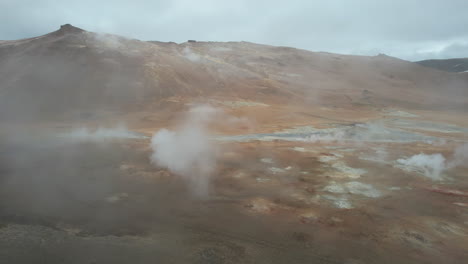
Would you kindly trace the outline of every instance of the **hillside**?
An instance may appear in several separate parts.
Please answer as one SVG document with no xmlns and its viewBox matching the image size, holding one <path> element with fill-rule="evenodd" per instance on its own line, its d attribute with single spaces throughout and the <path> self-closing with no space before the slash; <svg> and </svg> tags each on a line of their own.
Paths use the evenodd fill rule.
<svg viewBox="0 0 468 264">
<path fill-rule="evenodd" d="M 268 103 L 305 105 L 316 104 L 351 108 L 357 104 L 370 104 L 378 107 L 389 106 L 398 106 L 417 109 L 436 108 L 465 109 L 467 104 L 467 89 L 468 77 L 435 71 L 412 63 L 383 55 L 372 57 L 343 55 L 312 52 L 293 48 L 268 46 L 245 42 L 192 42 L 180 43 L 146 42 L 113 35 L 93 33 L 66 24 L 57 31 L 35 38 L 0 42 L 0 111 L 4 118 L 49 118 L 69 113 L 80 116 L 101 111 L 112 112 L 144 111 L 166 105 L 168 100 L 202 100 L 219 97 L 235 100 L 250 100 Z"/>
<path fill-rule="evenodd" d="M 353 264 L 394 263 L 461 263 L 467 258 L 468 227 L 468 74 L 445 72 L 388 56 L 352 56 L 241 42 L 213 42 L 191 41 L 180 43 L 136 40 L 113 35 L 90 32 L 64 24 L 59 30 L 39 37 L 0 42 L 0 263 L 217 263 L 221 264 L 248 263 L 282 264 L 287 263 L 346 263 Z"/>
<path fill-rule="evenodd" d="M 434 68 L 442 71 L 451 72 L 468 72 L 468 58 L 457 58 L 453 59 L 438 59 L 418 61 L 416 63 L 426 67 Z"/>
</svg>

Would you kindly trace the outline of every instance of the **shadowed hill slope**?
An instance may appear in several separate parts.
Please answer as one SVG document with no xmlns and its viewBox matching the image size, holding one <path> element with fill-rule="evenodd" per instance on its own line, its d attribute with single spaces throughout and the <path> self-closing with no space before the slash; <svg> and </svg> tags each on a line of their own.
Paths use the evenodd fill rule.
<svg viewBox="0 0 468 264">
<path fill-rule="evenodd" d="M 453 72 L 468 72 L 468 58 L 457 58 L 453 59 L 449 59 L 431 60 L 426 60 L 415 62 L 423 66 L 437 69 L 442 71 Z"/>
</svg>

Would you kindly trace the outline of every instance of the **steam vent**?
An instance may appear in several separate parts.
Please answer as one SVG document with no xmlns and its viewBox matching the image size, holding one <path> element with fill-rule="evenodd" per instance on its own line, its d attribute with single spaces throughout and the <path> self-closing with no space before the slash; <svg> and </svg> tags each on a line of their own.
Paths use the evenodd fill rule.
<svg viewBox="0 0 468 264">
<path fill-rule="evenodd" d="M 468 262 L 468 73 L 443 71 L 387 55 L 374 56 L 346 55 L 238 41 L 224 42 L 187 40 L 205 38 L 197 34 L 208 30 L 210 38 L 223 31 L 220 26 L 196 29 L 197 21 L 191 21 L 193 32 L 182 30 L 177 20 L 164 18 L 155 22 L 153 34 L 179 34 L 182 43 L 138 40 L 111 34 L 93 33 L 65 23 L 58 31 L 35 37 L 0 41 L 0 264 L 60 263 L 139 264 L 153 263 L 232 264 L 395 264 L 459 264 Z M 261 38 L 280 31 L 289 40 L 286 24 L 302 26 L 294 19 L 281 21 L 281 29 L 263 32 Z M 260 17 L 261 28 L 279 25 Z M 142 18 L 157 17 L 151 9 Z M 113 1 L 109 9 L 128 1 Z M 378 21 L 371 19 L 373 32 Z M 248 35 L 255 29 L 249 23 Z M 128 26 L 139 24 L 133 20 Z M 291 34 L 304 31 L 295 29 Z M 89 21 L 102 21 L 100 17 Z"/>
</svg>

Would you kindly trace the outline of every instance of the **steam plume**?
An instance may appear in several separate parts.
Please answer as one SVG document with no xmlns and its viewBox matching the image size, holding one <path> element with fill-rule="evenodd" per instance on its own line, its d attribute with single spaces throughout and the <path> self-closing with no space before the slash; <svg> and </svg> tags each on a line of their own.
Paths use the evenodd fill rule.
<svg viewBox="0 0 468 264">
<path fill-rule="evenodd" d="M 218 148 L 211 138 L 208 126 L 216 121 L 221 122 L 222 111 L 207 105 L 201 105 L 191 108 L 182 122 L 174 131 L 163 129 L 154 134 L 152 138 L 151 145 L 153 152 L 151 159 L 152 163 L 158 166 L 167 168 L 172 172 L 184 178 L 188 183 L 195 195 L 200 196 L 206 196 L 209 191 L 209 180 L 215 168 L 216 162 L 216 155 Z"/>
<path fill-rule="evenodd" d="M 438 153 L 429 155 L 425 154 L 418 154 L 406 159 L 398 159 L 397 162 L 399 167 L 404 166 L 403 169 L 412 171 L 416 171 L 434 180 L 442 180 L 443 178 L 442 173 L 447 170 L 460 166 L 464 166 L 468 160 L 468 144 L 464 144 L 457 147 L 454 151 L 453 157 L 451 159 L 447 160 L 442 154 Z"/>
<path fill-rule="evenodd" d="M 407 159 L 398 159 L 397 162 L 402 165 L 407 166 L 407 170 L 411 170 L 419 172 L 430 178 L 434 180 L 442 180 L 442 176 L 441 173 L 446 169 L 445 162 L 445 157 L 439 153 L 435 154 L 428 155 L 420 153 L 422 154 L 415 155 Z"/>
</svg>

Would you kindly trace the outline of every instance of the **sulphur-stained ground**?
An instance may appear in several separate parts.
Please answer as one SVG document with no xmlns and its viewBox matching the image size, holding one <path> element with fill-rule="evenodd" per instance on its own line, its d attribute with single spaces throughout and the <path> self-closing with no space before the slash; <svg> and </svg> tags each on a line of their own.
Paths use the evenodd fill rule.
<svg viewBox="0 0 468 264">
<path fill-rule="evenodd" d="M 150 132 L 154 123 L 135 122 L 135 127 L 108 129 L 76 129 L 71 132 L 72 124 L 55 125 L 54 134 L 50 128 L 40 128 L 35 138 L 22 139 L 22 134 L 8 135 L 1 148 L 3 167 L 0 194 L 1 217 L 0 236 L 0 259 L 2 263 L 309 263 L 456 263 L 467 258 L 468 230 L 468 171 L 464 163 L 448 166 L 456 157 L 456 149 L 467 143 L 467 126 L 461 122 L 428 121 L 419 117 L 426 114 L 393 109 L 369 114 L 377 116 L 360 122 L 340 121 L 328 111 L 322 111 L 324 115 L 277 125 L 268 125 L 268 121 L 250 127 L 236 126 L 229 131 L 214 128 L 210 140 L 217 146 L 215 170 L 209 178 L 209 193 L 201 198 L 192 194 L 190 183 L 169 169 L 151 163 Z M 403 162 L 418 154 L 441 155 L 445 159 L 436 178 L 430 176 L 437 168 Z M 223 110 L 234 115 L 243 107 L 243 116 L 251 118 L 268 106 L 253 104 L 229 104 Z"/>
<path fill-rule="evenodd" d="M 198 263 L 220 264 L 225 263 L 342 263 L 346 264 L 443 263 L 464 264 L 468 259 L 468 76 L 463 73 L 446 73 L 388 56 L 351 56 L 240 42 L 189 42 L 180 44 L 142 41 L 106 34 L 88 32 L 65 24 L 60 30 L 35 38 L 0 42 L 0 263 Z"/>
</svg>

